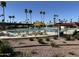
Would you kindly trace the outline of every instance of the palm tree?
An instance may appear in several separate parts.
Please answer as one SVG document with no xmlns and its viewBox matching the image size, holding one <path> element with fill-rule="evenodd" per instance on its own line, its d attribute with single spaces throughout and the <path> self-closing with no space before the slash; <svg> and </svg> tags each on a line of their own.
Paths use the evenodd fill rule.
<svg viewBox="0 0 79 59">
<path fill-rule="evenodd" d="M 32 10 L 30 9 L 29 11 L 31 23 L 32 23 L 32 16 L 31 13 L 32 15 Z"/>
<path fill-rule="evenodd" d="M 64 20 L 62 21 L 66 23 L 68 21 L 66 19 L 62 19 Z"/>
<path fill-rule="evenodd" d="M 1 14 L 0 17 L 5 15 Z"/>
<path fill-rule="evenodd" d="M 4 22 L 5 20 L 5 12 L 6 2 L 2 1 L 1 2 L 1 6 L 3 9 L 3 13 L 4 19 L 1 21 Z"/>
<path fill-rule="evenodd" d="M 56 23 L 56 18 L 53 18 L 54 26 Z"/>
<path fill-rule="evenodd" d="M 7 24 L 8 22 L 10 20 L 7 20 Z"/>
<path fill-rule="evenodd" d="M 43 13 L 43 19 L 45 16 L 45 10 Z"/>
<path fill-rule="evenodd" d="M 61 19 L 59 19 L 59 23 L 61 23 Z"/>
<path fill-rule="evenodd" d="M 54 14 L 54 17 L 58 17 L 58 15 L 56 14 Z"/>
<path fill-rule="evenodd" d="M 26 24 L 28 21 L 27 15 L 28 11 L 29 10 L 25 9 L 26 17 Z"/>
<path fill-rule="evenodd" d="M 11 18 L 13 17 L 9 16 L 10 20 L 10 24 L 11 22 Z"/>
<path fill-rule="evenodd" d="M 54 14 L 54 19 L 53 17 L 54 21 L 54 26 L 56 24 L 56 20 L 58 16 L 59 15 Z"/>
<path fill-rule="evenodd" d="M 43 12 L 41 11 L 40 10 L 41 19 L 42 21 L 42 16 Z"/>
<path fill-rule="evenodd" d="M 54 14 L 54 19 L 53 17 L 54 21 L 54 26 L 56 23 L 56 22 L 58 15 L 56 14 Z M 58 25 L 58 37 L 60 37 L 60 25 Z"/>
<path fill-rule="evenodd" d="M 50 19 L 49 23 L 52 23 Z"/>
<path fill-rule="evenodd" d="M 12 16 L 14 22 L 14 20 L 15 16 Z"/>
<path fill-rule="evenodd" d="M 72 19 L 70 19 L 70 23 L 72 23 Z"/>
<path fill-rule="evenodd" d="M 79 19 L 78 17 L 78 21 L 79 23 Z"/>
</svg>

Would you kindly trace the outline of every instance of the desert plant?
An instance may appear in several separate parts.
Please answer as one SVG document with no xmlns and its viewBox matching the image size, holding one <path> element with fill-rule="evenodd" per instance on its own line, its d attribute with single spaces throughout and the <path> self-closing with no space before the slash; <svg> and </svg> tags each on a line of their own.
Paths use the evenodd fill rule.
<svg viewBox="0 0 79 59">
<path fill-rule="evenodd" d="M 79 39 L 79 31 L 77 31 L 75 30 L 72 36 L 75 38 L 73 39 Z"/>
<path fill-rule="evenodd" d="M 54 38 L 56 41 L 58 37 L 54 37 Z"/>
<path fill-rule="evenodd" d="M 67 42 L 68 41 L 71 41 L 76 40 L 71 36 L 70 35 L 66 37 Z"/>
<path fill-rule="evenodd" d="M 74 36 L 75 39 L 78 39 L 79 37 L 79 33 L 76 33 Z"/>
<path fill-rule="evenodd" d="M 32 57 L 32 54 L 30 53 L 26 53 L 25 57 Z"/>
<path fill-rule="evenodd" d="M 29 38 L 30 41 L 34 41 L 34 39 L 33 38 Z"/>
<path fill-rule="evenodd" d="M 15 53 L 15 57 L 23 57 L 23 52 L 17 51 Z"/>
<path fill-rule="evenodd" d="M 59 54 L 54 54 L 53 57 L 65 57 L 65 55 L 61 53 L 57 53 Z"/>
<path fill-rule="evenodd" d="M 53 47 L 59 47 L 59 45 L 57 45 L 53 40 L 50 45 Z"/>
<path fill-rule="evenodd" d="M 37 51 L 33 50 L 30 52 L 33 54 L 38 54 Z"/>
<path fill-rule="evenodd" d="M 48 44 L 44 42 L 43 39 L 38 39 L 38 42 L 41 44 Z"/>
<path fill-rule="evenodd" d="M 63 41 L 63 43 L 68 43 L 65 41 Z"/>
<path fill-rule="evenodd" d="M 7 41 L 1 40 L 0 41 L 0 56 L 5 56 L 3 57 L 8 56 L 14 56 L 14 51 L 12 47 L 11 47 Z"/>
<path fill-rule="evenodd" d="M 24 44 L 26 43 L 20 42 L 18 43 L 20 44 Z"/>
<path fill-rule="evenodd" d="M 68 37 L 67 35 L 66 40 L 71 40 L 69 35 Z"/>
<path fill-rule="evenodd" d="M 50 39 L 48 38 L 46 38 L 46 41 L 50 41 Z"/>
<path fill-rule="evenodd" d="M 69 52 L 70 55 L 75 55 L 75 53 L 73 52 Z"/>
<path fill-rule="evenodd" d="M 76 29 L 73 34 L 73 36 L 77 34 L 77 33 Z"/>
</svg>

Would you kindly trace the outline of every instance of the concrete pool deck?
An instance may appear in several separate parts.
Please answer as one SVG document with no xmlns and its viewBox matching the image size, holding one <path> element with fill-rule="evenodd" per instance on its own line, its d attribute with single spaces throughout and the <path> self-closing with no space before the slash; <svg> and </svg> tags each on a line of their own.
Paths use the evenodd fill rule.
<svg viewBox="0 0 79 59">
<path fill-rule="evenodd" d="M 33 36 L 21 37 L 13 37 L 1 36 L 0 39 L 23 39 L 34 38 L 40 38 L 49 37 L 58 36 L 56 35 L 36 35 L 38 36 Z"/>
</svg>

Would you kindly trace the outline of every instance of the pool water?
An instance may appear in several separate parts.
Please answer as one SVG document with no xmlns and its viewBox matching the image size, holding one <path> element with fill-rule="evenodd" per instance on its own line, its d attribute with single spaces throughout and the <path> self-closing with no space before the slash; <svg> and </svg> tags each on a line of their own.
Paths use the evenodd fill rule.
<svg viewBox="0 0 79 59">
<path fill-rule="evenodd" d="M 49 32 L 58 32 L 58 29 L 49 27 L 46 28 L 44 27 L 42 28 L 30 28 L 18 29 L 8 30 L 6 31 L 14 33 L 21 32 L 27 32 L 38 31 L 47 30 Z"/>
</svg>

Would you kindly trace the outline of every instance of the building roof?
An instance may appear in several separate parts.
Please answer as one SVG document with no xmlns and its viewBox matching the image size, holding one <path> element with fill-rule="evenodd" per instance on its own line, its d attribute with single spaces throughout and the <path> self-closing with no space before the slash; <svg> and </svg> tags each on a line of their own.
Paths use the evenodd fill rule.
<svg viewBox="0 0 79 59">
<path fill-rule="evenodd" d="M 74 22 L 72 23 L 57 23 L 56 26 L 79 26 L 79 22 Z"/>
</svg>

